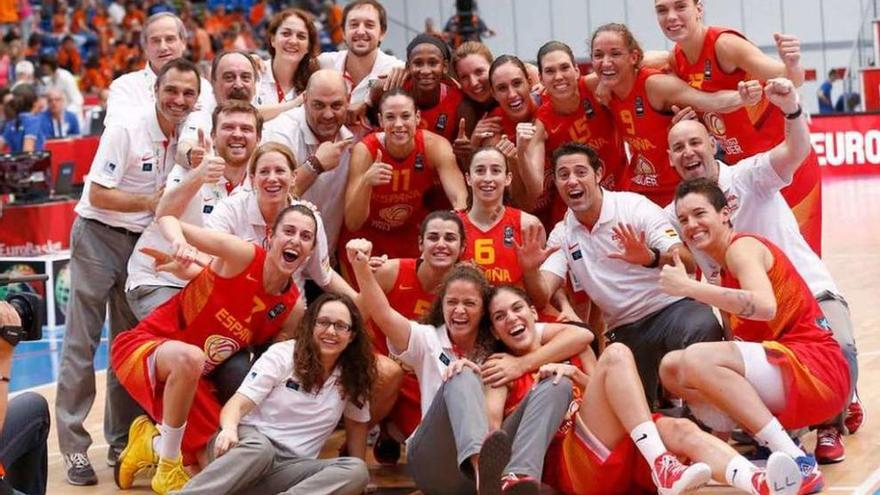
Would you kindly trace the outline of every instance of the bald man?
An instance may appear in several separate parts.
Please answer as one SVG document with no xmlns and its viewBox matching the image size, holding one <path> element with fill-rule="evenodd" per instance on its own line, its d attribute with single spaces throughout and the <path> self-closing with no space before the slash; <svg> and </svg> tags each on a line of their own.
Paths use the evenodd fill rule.
<svg viewBox="0 0 880 495">
<path fill-rule="evenodd" d="M 769 100 L 785 114 L 785 140 L 769 151 L 745 159 L 732 166 L 718 161 L 714 158 L 716 143 L 702 123 L 695 120 L 683 120 L 670 129 L 668 137 L 670 163 L 684 180 L 706 178 L 716 181 L 728 198 L 732 224 L 737 231 L 755 233 L 768 239 L 782 249 L 804 279 L 823 310 L 827 323 L 841 347 L 850 367 L 851 382 L 854 392 L 858 374 L 857 357 L 852 324 L 847 304 L 822 261 L 809 246 L 800 231 L 796 219 L 779 190 L 788 185 L 810 151 L 809 131 L 794 85 L 788 79 L 771 79 L 765 88 L 765 93 Z M 711 282 L 718 283 L 721 267 L 706 254 L 693 247 L 689 246 L 701 269 Z M 844 430 L 844 413 L 829 424 L 819 428 L 819 435 L 834 436 L 839 443 L 839 436 Z M 665 207 L 673 224 L 681 235 L 682 229 L 675 214 L 674 203 Z M 842 447 L 830 462 L 843 460 Z M 690 245 L 689 239 L 682 237 Z"/>
<path fill-rule="evenodd" d="M 349 97 L 345 79 L 339 71 L 326 69 L 317 71 L 310 77 L 305 93 L 303 106 L 286 112 L 265 124 L 262 142 L 277 142 L 287 145 L 293 152 L 301 167 L 297 171 L 295 189 L 298 196 L 315 204 L 321 213 L 325 227 L 329 246 L 336 246 L 343 219 L 343 206 L 340 200 L 345 192 L 353 134 L 344 124 L 349 104 Z"/>
</svg>

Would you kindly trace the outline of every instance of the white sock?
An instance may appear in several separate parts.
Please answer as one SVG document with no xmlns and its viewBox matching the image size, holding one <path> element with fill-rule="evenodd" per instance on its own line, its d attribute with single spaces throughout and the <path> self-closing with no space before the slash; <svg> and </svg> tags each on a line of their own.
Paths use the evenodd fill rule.
<svg viewBox="0 0 880 495">
<path fill-rule="evenodd" d="M 805 456 L 805 452 L 797 446 L 789 436 L 777 419 L 774 417 L 757 433 L 755 438 L 762 446 L 766 446 L 773 452 L 782 452 L 794 458 Z"/>
<path fill-rule="evenodd" d="M 656 459 L 668 451 L 663 443 L 656 426 L 653 421 L 647 421 L 636 426 L 630 433 L 632 439 L 636 446 L 652 468 Z"/>
<path fill-rule="evenodd" d="M 752 488 L 751 480 L 754 473 L 757 469 L 757 467 L 741 455 L 736 455 L 730 461 L 725 470 L 725 478 L 728 484 L 743 491 L 756 495 Z"/>
<path fill-rule="evenodd" d="M 163 423 L 158 428 L 160 433 L 158 447 L 158 454 L 160 459 L 175 460 L 180 456 L 181 450 L 182 438 L 186 427 L 186 423 L 177 428 L 169 426 Z"/>
</svg>

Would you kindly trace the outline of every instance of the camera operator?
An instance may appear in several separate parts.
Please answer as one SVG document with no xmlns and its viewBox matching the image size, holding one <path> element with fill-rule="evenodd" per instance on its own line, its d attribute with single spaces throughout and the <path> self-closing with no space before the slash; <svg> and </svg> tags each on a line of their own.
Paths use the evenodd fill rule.
<svg viewBox="0 0 880 495">
<path fill-rule="evenodd" d="M 32 392 L 27 392 L 17 396 L 7 404 L 9 388 L 9 379 L 14 348 L 18 341 L 22 323 L 18 313 L 12 305 L 4 301 L 0 301 L 0 495 L 24 493 L 30 495 L 46 493 L 47 471 L 47 440 L 50 424 L 48 405 L 44 397 Z"/>
</svg>

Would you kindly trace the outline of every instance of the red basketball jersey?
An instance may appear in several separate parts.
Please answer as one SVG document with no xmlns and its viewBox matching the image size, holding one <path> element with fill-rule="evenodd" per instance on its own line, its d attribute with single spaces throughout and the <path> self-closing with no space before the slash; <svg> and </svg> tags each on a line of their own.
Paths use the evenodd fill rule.
<svg viewBox="0 0 880 495">
<path fill-rule="evenodd" d="M 419 127 L 440 135 L 452 143 L 457 136 L 459 123 L 458 108 L 464 98 L 464 93 L 456 86 L 443 82 L 440 86 L 440 94 L 439 101 L 435 106 L 428 108 L 419 108 L 420 118 Z M 413 87 L 410 79 L 404 85 L 404 89 L 411 92 Z"/>
<path fill-rule="evenodd" d="M 522 211 L 511 207 L 506 207 L 503 216 L 496 224 L 486 231 L 482 230 L 471 221 L 466 210 L 458 213 L 465 227 L 466 250 L 462 256 L 463 261 L 472 260 L 484 273 L 488 282 L 493 285 L 509 284 L 522 285 L 523 273 L 518 261 L 515 245 L 522 243 Z"/>
<path fill-rule="evenodd" d="M 671 166 L 668 159 L 668 142 L 667 135 L 673 117 L 671 113 L 659 112 L 652 108 L 647 95 L 646 83 L 650 77 L 663 74 L 658 69 L 640 68 L 637 74 L 635 83 L 630 93 L 624 99 L 613 96 L 609 106 L 614 116 L 615 125 L 630 148 L 631 157 L 618 185 L 619 190 L 641 193 L 662 207 L 670 203 L 674 195 L 674 190 L 680 179 L 678 175 Z"/>
<path fill-rule="evenodd" d="M 849 392 L 850 382 L 848 365 L 829 327 L 828 322 L 808 287 L 784 253 L 770 241 L 752 234 L 738 234 L 733 238 L 752 237 L 765 245 L 772 254 L 774 261 L 767 273 L 777 304 L 776 314 L 772 320 L 762 321 L 747 319 L 734 314 L 729 315 L 730 326 L 735 338 L 744 341 L 762 343 L 767 351 L 768 359 L 782 369 L 786 387 L 786 409 L 777 416 L 785 428 L 794 428 L 816 424 L 835 415 L 842 409 Z M 736 289 L 741 289 L 739 281 L 727 270 L 721 270 L 721 286 Z"/>
<path fill-rule="evenodd" d="M 382 151 L 382 160 L 393 167 L 393 177 L 389 184 L 372 187 L 368 217 L 363 226 L 353 233 L 344 227 L 340 239 L 339 249 L 344 249 L 346 242 L 352 238 L 361 237 L 369 239 L 374 245 L 374 251 L 377 255 L 386 254 L 391 258 L 406 258 L 418 255 L 417 240 L 419 226 L 428 212 L 424 205 L 425 192 L 432 186 L 436 174 L 427 159 L 423 130 L 417 130 L 415 134 L 415 147 L 408 156 L 402 159 L 395 159 L 384 146 L 384 133 L 374 133 L 368 135 L 361 141 L 368 149 L 372 157 L 376 157 L 378 149 Z"/>
<path fill-rule="evenodd" d="M 208 267 L 192 280 L 178 293 L 161 305 L 134 328 L 154 335 L 192 344 L 204 350 L 207 358 L 204 374 L 208 374 L 215 367 L 239 350 L 250 345 L 267 342 L 278 333 L 300 295 L 297 286 L 291 281 L 290 287 L 281 295 L 268 294 L 263 287 L 263 268 L 267 252 L 254 244 L 255 254 L 254 259 L 242 273 L 230 278 L 221 277 Z"/>
</svg>

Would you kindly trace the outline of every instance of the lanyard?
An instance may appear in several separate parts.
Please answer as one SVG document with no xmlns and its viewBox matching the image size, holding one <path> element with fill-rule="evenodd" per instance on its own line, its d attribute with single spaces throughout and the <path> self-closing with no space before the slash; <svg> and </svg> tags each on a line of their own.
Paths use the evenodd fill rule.
<svg viewBox="0 0 880 495">
<path fill-rule="evenodd" d="M 279 82 L 276 79 L 275 83 L 278 100 L 278 103 L 282 103 L 286 101 L 285 93 L 284 92 Z"/>
</svg>

